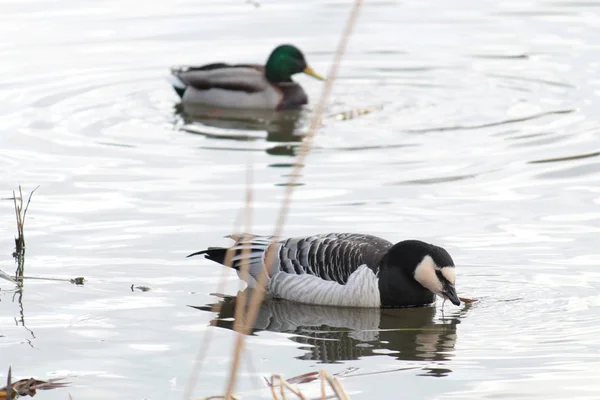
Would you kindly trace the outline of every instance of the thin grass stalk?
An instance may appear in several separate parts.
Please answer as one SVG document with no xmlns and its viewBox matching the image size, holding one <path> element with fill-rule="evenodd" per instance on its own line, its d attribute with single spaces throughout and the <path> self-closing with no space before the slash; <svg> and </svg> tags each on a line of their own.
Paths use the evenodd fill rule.
<svg viewBox="0 0 600 400">
<path fill-rule="evenodd" d="M 327 398 L 326 394 L 325 381 L 322 372 L 324 371 L 322 370 L 320 374 L 320 378 L 321 396 L 322 400 L 324 400 Z"/>
<path fill-rule="evenodd" d="M 22 187 L 23 186 L 19 185 L 19 199 L 20 203 L 19 210 L 19 222 L 20 232 L 22 235 L 23 231 L 23 224 L 24 226 L 23 219 L 22 211 L 23 209 L 23 198 Z"/>
<path fill-rule="evenodd" d="M 16 191 L 13 190 L 13 199 L 14 203 L 15 213 L 17 228 L 17 233 L 18 237 L 21 237 L 21 226 L 22 228 L 21 217 L 22 197 L 17 197 Z"/>
<path fill-rule="evenodd" d="M 15 239 L 15 251 L 14 256 L 17 262 L 17 269 L 15 275 L 16 280 L 22 281 L 24 274 L 24 264 L 25 248 L 24 227 L 25 219 L 33 194 L 40 186 L 36 187 L 29 195 L 25 208 L 23 208 L 23 194 L 22 187 L 20 184 L 18 188 L 19 195 L 18 197 L 16 191 L 13 191 L 13 198 L 17 228 L 17 236 Z M 22 282 L 18 283 L 22 285 Z"/>
<path fill-rule="evenodd" d="M 279 398 L 275 389 L 275 386 L 273 381 L 273 377 L 271 377 L 271 381 L 269 386 L 270 386 L 272 396 L 274 400 L 279 400 Z"/>
<path fill-rule="evenodd" d="M 21 220 L 21 216 L 20 207 L 18 201 L 20 201 L 22 205 L 22 198 L 18 198 L 16 193 L 17 192 L 13 190 L 13 197 L 15 212 L 16 221 L 17 227 L 17 233 L 19 238 L 21 235 L 21 225 L 22 227 Z"/>
<path fill-rule="evenodd" d="M 31 201 L 31 199 L 34 193 L 39 187 L 39 185 L 34 189 L 33 189 L 28 198 L 28 200 L 23 213 L 22 223 L 22 227 L 24 230 L 24 225 L 27 211 Z M 22 200 L 22 195 L 21 186 L 19 186 L 19 189 L 21 193 L 21 202 Z"/>
<path fill-rule="evenodd" d="M 207 354 L 210 342 L 212 338 L 212 332 L 209 328 L 204 334 L 202 343 L 199 350 L 189 379 L 184 392 L 184 399 L 189 399 L 194 389 L 197 382 L 197 378 L 202 366 L 202 364 Z M 226 277 L 228 272 L 227 268 L 223 268 L 221 278 L 217 287 L 217 292 L 219 293 L 224 292 L 226 281 Z M 232 248 L 228 248 L 225 255 L 224 264 L 230 268 L 234 252 Z M 242 217 L 242 213 L 238 212 L 235 219 L 233 229 L 234 232 L 239 231 Z M 222 307 L 222 302 L 217 302 L 212 308 L 211 312 L 219 313 Z"/>
<path fill-rule="evenodd" d="M 338 71 L 339 64 L 347 46 L 348 40 L 359 14 L 362 4 L 362 0 L 355 0 L 354 4 L 336 51 L 333 63 L 318 104 L 313 115 L 309 129 L 291 173 L 291 178 L 286 188 L 284 197 L 273 235 L 273 241 L 277 240 L 283 229 L 291 201 L 291 196 L 304 161 L 311 147 L 313 138 L 320 123 L 329 96 Z M 243 348 L 245 337 L 253 326 L 261 303 L 264 297 L 266 283 L 268 276 L 267 268 L 271 267 L 274 256 L 273 248 L 268 248 L 265 258 L 265 269 L 261 272 L 246 315 L 245 324 L 236 338 L 234 355 L 240 353 Z M 239 364 L 234 363 L 231 367 L 225 398 L 230 400 L 236 380 Z"/>
<path fill-rule="evenodd" d="M 243 241 L 247 239 L 247 233 L 251 231 L 252 221 L 252 213 L 253 191 L 252 183 L 253 177 L 252 164 L 251 166 L 250 162 L 246 170 L 246 187 L 245 210 L 245 232 L 240 239 Z M 238 294 L 234 317 L 234 331 L 239 332 L 243 323 L 243 319 L 245 312 L 247 296 L 245 290 Z M 248 256 L 251 249 L 246 245 L 242 250 L 242 261 L 240 273 L 241 281 L 247 281 L 249 274 L 249 268 L 250 262 Z"/>
<path fill-rule="evenodd" d="M 245 214 L 245 232 L 241 237 L 241 241 L 247 240 L 246 234 L 251 231 L 252 221 L 252 210 L 253 192 L 252 181 L 253 177 L 251 163 L 247 166 L 246 183 Z M 241 331 L 245 328 L 246 291 L 242 291 L 238 297 L 234 317 L 234 331 L 237 332 L 238 337 L 245 334 Z M 250 250 L 249 246 L 245 246 L 242 250 L 242 263 L 240 269 L 240 277 L 242 281 L 246 281 L 248 277 L 250 261 L 248 257 Z M 235 346 L 231 368 L 239 371 L 239 366 L 244 350 L 243 346 Z M 227 386 L 226 398 L 229 399 L 235 387 L 235 380 L 230 376 Z"/>
<path fill-rule="evenodd" d="M 25 242 L 23 229 L 22 210 L 23 201 L 22 192 L 21 186 L 19 185 L 20 196 L 18 198 L 15 191 L 13 191 L 13 196 L 17 229 L 17 236 L 15 239 L 15 251 L 14 255 L 17 262 L 17 268 L 15 274 L 15 279 L 19 282 L 19 286 L 22 285 L 22 278 L 24 274 L 24 265 L 23 261 L 25 250 Z"/>
<path fill-rule="evenodd" d="M 283 383 L 283 381 L 284 381 L 282 377 L 278 375 L 277 377 L 278 377 L 280 385 L 280 393 L 282 397 L 283 400 L 287 400 L 287 398 L 285 394 L 285 387 Z"/>
<path fill-rule="evenodd" d="M 339 381 L 335 376 L 329 376 L 329 375 L 325 370 L 321 370 L 321 380 L 326 379 L 329 384 L 333 390 L 337 398 L 341 400 L 349 400 L 349 398 Z"/>
</svg>

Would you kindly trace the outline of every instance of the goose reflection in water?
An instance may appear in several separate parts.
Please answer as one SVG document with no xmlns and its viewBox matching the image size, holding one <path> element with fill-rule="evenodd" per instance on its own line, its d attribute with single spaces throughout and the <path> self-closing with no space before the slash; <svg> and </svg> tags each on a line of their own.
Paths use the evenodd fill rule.
<svg viewBox="0 0 600 400">
<path fill-rule="evenodd" d="M 175 115 L 181 118 L 183 124 L 180 128 L 189 133 L 200 135 L 214 139 L 225 139 L 239 141 L 250 141 L 264 139 L 268 142 L 279 143 L 278 145 L 264 149 L 268 154 L 275 155 L 294 156 L 304 135 L 297 132 L 303 121 L 303 114 L 301 110 L 272 111 L 267 110 L 220 109 L 198 104 L 180 104 L 175 105 Z"/>
<path fill-rule="evenodd" d="M 461 311 L 436 319 L 436 307 L 383 309 L 328 307 L 302 304 L 281 300 L 266 298 L 260 308 L 253 331 L 255 333 L 263 330 L 295 334 L 290 339 L 301 345 L 300 348 L 308 351 L 300 359 L 318 361 L 322 363 L 337 363 L 372 356 L 388 355 L 398 360 L 413 362 L 428 361 L 425 367 L 419 366 L 424 372 L 420 375 L 433 376 L 445 376 L 451 372 L 445 365 L 453 357 L 457 334 L 457 326 L 463 313 L 468 309 L 468 305 Z M 238 298 L 225 296 L 220 300 L 221 308 L 216 318 L 211 321 L 211 325 L 233 330 L 235 310 Z M 203 306 L 192 306 L 203 311 L 212 311 L 214 303 Z"/>
</svg>

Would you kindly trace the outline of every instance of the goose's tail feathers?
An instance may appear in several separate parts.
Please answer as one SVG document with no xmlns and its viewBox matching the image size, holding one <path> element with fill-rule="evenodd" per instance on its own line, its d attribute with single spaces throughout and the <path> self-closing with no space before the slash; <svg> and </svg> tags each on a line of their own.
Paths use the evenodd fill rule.
<svg viewBox="0 0 600 400">
<path fill-rule="evenodd" d="M 208 259 L 216 262 L 221 264 L 225 264 L 225 256 L 228 248 L 216 247 L 210 247 L 204 250 L 193 253 L 187 256 L 188 258 L 193 256 L 200 255 L 204 255 Z"/>
</svg>

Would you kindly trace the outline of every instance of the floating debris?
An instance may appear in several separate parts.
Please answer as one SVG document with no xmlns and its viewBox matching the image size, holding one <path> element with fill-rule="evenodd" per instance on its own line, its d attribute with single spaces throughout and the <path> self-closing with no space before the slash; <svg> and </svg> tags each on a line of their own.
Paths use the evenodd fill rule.
<svg viewBox="0 0 600 400">
<path fill-rule="evenodd" d="M 319 379 L 319 372 L 315 371 L 314 371 L 312 372 L 311 372 L 299 375 L 286 380 L 288 384 L 297 384 L 308 383 L 316 380 Z M 269 387 L 273 386 L 272 378 L 271 380 L 270 380 L 265 377 L 264 378 L 266 382 L 266 383 Z"/>
<path fill-rule="evenodd" d="M 85 280 L 84 277 L 77 277 L 69 280 L 73 284 L 79 285 L 83 285 Z"/>
<path fill-rule="evenodd" d="M 330 115 L 327 118 L 344 121 L 349 120 L 365 115 L 369 114 L 375 111 L 381 110 L 384 107 L 380 106 L 374 106 L 368 108 L 356 109 L 345 111 Z"/>
<path fill-rule="evenodd" d="M 136 289 L 143 292 L 146 292 L 152 290 L 149 287 L 145 286 L 134 286 L 134 284 L 132 284 L 130 289 L 133 293 L 135 288 Z"/>
<path fill-rule="evenodd" d="M 467 304 L 470 304 L 478 301 L 478 299 L 473 299 L 469 298 L 459 297 L 460 298 L 458 299 Z"/>
<path fill-rule="evenodd" d="M 41 380 L 37 380 L 33 378 L 23 379 L 15 382 L 11 382 L 11 376 L 12 372 L 10 366 L 7 379 L 7 386 L 0 388 L 0 400 L 11 400 L 21 396 L 35 396 L 37 390 L 47 390 L 66 387 L 71 383 L 69 382 L 63 382 L 65 378 L 55 378 L 45 381 Z"/>
</svg>

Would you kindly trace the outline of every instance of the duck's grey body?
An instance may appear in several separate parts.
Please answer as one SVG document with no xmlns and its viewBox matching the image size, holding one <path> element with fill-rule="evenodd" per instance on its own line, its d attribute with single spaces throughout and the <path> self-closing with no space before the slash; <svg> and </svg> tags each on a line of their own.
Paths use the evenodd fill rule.
<svg viewBox="0 0 600 400">
<path fill-rule="evenodd" d="M 273 242 L 271 237 L 249 235 L 232 237 L 236 242 L 232 247 L 231 267 L 240 271 L 244 263 L 249 264 L 248 284 L 253 287 L 264 269 L 268 275 L 267 290 L 275 296 L 289 300 L 312 304 L 359 307 L 410 306 L 431 304 L 435 299 L 435 294 L 414 279 L 418 267 L 420 279 L 437 291 L 435 269 L 441 270 L 429 255 L 439 259 L 454 271 L 453 262 L 445 250 L 419 241 L 405 241 L 394 246 L 390 241 L 371 235 L 348 233 L 330 233 L 298 238 L 283 239 Z M 227 248 L 209 248 L 191 255 L 204 254 L 206 258 L 224 264 Z M 394 260 L 389 251 L 397 246 L 405 256 L 402 260 Z M 269 268 L 265 267 L 267 251 L 271 252 L 272 262 Z M 380 282 L 382 268 L 386 281 Z"/>
<path fill-rule="evenodd" d="M 170 80 L 174 88 L 185 104 L 202 104 L 220 108 L 255 109 L 268 109 L 275 110 L 296 109 L 308 103 L 308 98 L 302 87 L 294 81 L 275 83 L 270 82 L 266 79 L 264 66 L 256 64 L 239 64 L 233 65 L 222 63 L 217 63 L 201 66 L 188 66 L 171 68 Z"/>
</svg>

